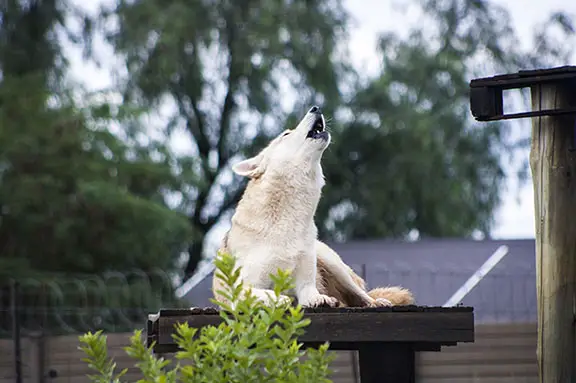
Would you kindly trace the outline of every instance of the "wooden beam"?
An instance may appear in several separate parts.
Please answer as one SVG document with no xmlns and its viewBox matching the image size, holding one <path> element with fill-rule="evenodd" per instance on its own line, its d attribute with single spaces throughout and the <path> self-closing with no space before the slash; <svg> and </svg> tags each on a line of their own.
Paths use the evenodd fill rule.
<svg viewBox="0 0 576 383">
<path fill-rule="evenodd" d="M 305 310 L 305 317 L 311 320 L 306 332 L 299 340 L 307 346 L 313 347 L 327 341 L 331 343 L 331 349 L 357 350 L 360 344 L 390 343 L 411 343 L 415 350 L 438 350 L 443 345 L 453 345 L 459 342 L 474 342 L 474 316 L 472 307 L 454 307 L 450 308 L 434 307 L 398 306 L 399 307 L 353 309 L 355 308 L 309 309 Z M 178 310 L 161 310 L 158 314 L 150 315 L 148 322 L 148 345 L 156 341 L 155 352 L 166 353 L 178 351 L 172 337 L 175 324 L 186 322 L 192 327 L 199 328 L 208 325 L 217 325 L 222 321 L 216 309 L 180 309 Z"/>
<path fill-rule="evenodd" d="M 576 107 L 562 107 L 558 106 L 517 113 L 505 113 L 503 106 L 503 91 L 511 89 L 518 89 L 531 87 L 537 84 L 565 83 L 576 79 L 576 66 L 565 66 L 556 68 L 521 71 L 516 73 L 500 75 L 489 77 L 470 80 L 470 108 L 473 116 L 479 121 L 493 121 L 511 119 L 515 119 L 548 115 L 559 115 L 572 114 L 576 113 Z"/>
<path fill-rule="evenodd" d="M 539 381 L 549 383 L 557 382 L 576 383 L 576 152 L 574 146 L 576 130 L 576 115 L 544 116 L 532 119 L 532 140 L 530 158 L 530 163 L 533 179 L 535 202 L 537 276 L 538 318 L 538 351 Z M 566 80 L 531 85 L 532 111 L 538 111 L 549 109 L 567 109 L 576 107 L 576 83 Z"/>
<path fill-rule="evenodd" d="M 546 69 L 524 70 L 515 73 L 499 75 L 484 78 L 474 79 L 470 81 L 470 88 L 483 88 L 488 87 L 502 90 L 529 87 L 534 84 L 540 84 L 563 81 L 567 79 L 573 79 L 576 75 L 576 66 L 564 66 L 560 67 Z"/>
</svg>

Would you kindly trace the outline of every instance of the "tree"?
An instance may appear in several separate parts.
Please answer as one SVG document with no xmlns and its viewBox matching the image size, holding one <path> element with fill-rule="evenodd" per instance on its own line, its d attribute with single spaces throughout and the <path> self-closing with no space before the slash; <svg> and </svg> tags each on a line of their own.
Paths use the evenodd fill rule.
<svg viewBox="0 0 576 383">
<path fill-rule="evenodd" d="M 192 233 L 186 219 L 166 206 L 163 194 L 164 189 L 179 188 L 171 157 L 155 140 L 141 145 L 128 139 L 122 140 L 107 130 L 111 120 L 131 122 L 135 117 L 124 108 L 115 111 L 104 104 L 79 108 L 73 101 L 73 89 L 68 89 L 64 79 L 66 64 L 55 29 L 66 16 L 61 3 L 54 1 L 19 2 L 10 0 L 2 5 L 0 36 L 0 131 L 0 279 L 2 288 L 6 288 L 8 278 L 21 281 L 25 300 L 21 304 L 37 304 L 41 291 L 38 284 L 57 286 L 50 297 L 43 296 L 46 305 L 53 307 L 56 314 L 64 306 L 77 307 L 81 310 L 96 297 L 114 297 L 109 291 L 125 294 L 127 288 L 137 288 L 129 279 L 118 288 L 102 283 L 92 290 L 85 285 L 71 289 L 62 288 L 63 280 L 99 275 L 106 272 L 138 269 L 145 273 L 160 269 L 169 275 Z M 130 296 L 127 303 L 137 307 L 147 305 L 149 310 L 171 295 L 171 286 L 157 286 L 168 288 L 160 297 L 150 295 L 155 301 L 139 301 L 137 296 Z M 99 311 L 115 309 L 113 302 L 100 302 Z"/>
<path fill-rule="evenodd" d="M 0 67 L 3 79 L 14 77 L 23 77 L 33 75 L 40 76 L 39 83 L 43 89 L 50 84 L 51 76 L 57 77 L 63 64 L 59 45 L 52 34 L 56 26 L 62 25 L 64 16 L 60 1 L 52 0 L 29 2 L 18 0 L 8 0 L 3 2 L 0 8 L 1 17 L 0 22 Z"/>
<path fill-rule="evenodd" d="M 326 154 L 325 167 L 328 183 L 317 215 L 321 237 L 328 240 L 390 236 L 400 238 L 415 229 L 423 236 L 468 236 L 477 231 L 489 236 L 493 213 L 500 200 L 501 183 L 505 176 L 500 157 L 503 151 L 516 147 L 497 123 L 477 127 L 471 121 L 468 109 L 467 81 L 479 70 L 514 70 L 561 59 L 567 50 L 559 49 L 547 27 L 536 32 L 539 56 L 520 50 L 505 10 L 487 1 L 430 0 L 419 3 L 425 18 L 405 40 L 391 33 L 382 37 L 380 45 L 384 63 L 382 74 L 365 85 L 352 83 L 353 74 L 337 43 L 345 41 L 348 16 L 339 1 L 286 2 L 278 0 L 184 3 L 177 1 L 142 0 L 130 1 L 119 0 L 113 9 L 104 9 L 102 18 L 117 17 L 119 27 L 106 33 L 116 52 L 125 58 L 128 75 L 122 87 L 125 97 L 148 109 L 170 105 L 173 112 L 163 129 L 168 141 L 183 133 L 192 143 L 192 179 L 185 180 L 177 210 L 187 215 L 191 226 L 200 233 L 199 240 L 191 242 L 185 275 L 190 277 L 202 256 L 205 237 L 214 226 L 221 222 L 238 200 L 245 184 L 229 171 L 230 163 L 261 148 L 265 141 L 285 127 L 291 127 L 311 103 L 321 103 L 328 116 L 341 111 L 355 116 L 350 120 L 340 119 L 332 123 L 334 142 Z M 548 27 L 560 26 L 571 35 L 569 19 L 561 13 L 552 15 Z M 356 85 L 344 101 L 343 88 Z M 291 94 L 297 94 L 296 100 L 285 100 Z"/>
<path fill-rule="evenodd" d="M 131 1 L 119 0 L 114 8 L 103 12 L 105 16 L 118 16 L 119 29 L 107 33 L 117 53 L 125 56 L 128 75 L 124 90 L 127 97 L 149 107 L 171 102 L 174 112 L 164 130 L 167 137 L 184 133 L 193 142 L 193 153 L 200 159 L 193 171 L 198 178 L 188 182 L 182 190 L 182 200 L 177 209 L 188 215 L 190 224 L 201 236 L 188 247 L 189 259 L 184 272 L 190 277 L 201 257 L 205 236 L 239 200 L 245 183 L 230 174 L 229 165 L 237 156 L 248 155 L 259 149 L 263 141 L 276 134 L 314 103 L 322 103 L 329 114 L 339 103 L 338 77 L 348 69 L 337 56 L 336 43 L 344 36 L 347 16 L 338 0 L 311 0 L 299 2 L 288 2 L 280 0 L 259 0 L 186 2 L 176 1 L 143 0 Z M 297 94 L 295 100 L 287 100 L 289 94 Z M 257 127 L 255 132 L 246 128 L 251 125 Z"/>
<path fill-rule="evenodd" d="M 171 157 L 153 139 L 146 145 L 122 141 L 101 126 L 107 126 L 112 118 L 131 119 L 131 115 L 121 116 L 122 109 L 112 116 L 106 104 L 78 110 L 65 88 L 58 88 L 62 80 L 55 71 L 60 53 L 56 40 L 51 34 L 57 21 L 65 16 L 49 6 L 55 2 L 32 2 L 30 7 L 21 6 L 19 16 L 11 13 L 16 11 L 10 7 L 3 15 L 2 44 L 2 80 L 0 84 L 0 160 L 2 171 L 0 195 L 2 203 L 2 256 L 20 262 L 29 262 L 33 268 L 78 272 L 91 272 L 119 267 L 132 267 L 145 260 L 152 266 L 164 266 L 177 256 L 183 233 L 190 234 L 187 226 L 178 216 L 163 205 L 162 188 L 174 186 L 177 181 L 171 169 Z M 100 243 L 103 239 L 114 243 L 111 247 Z M 173 255 L 159 257 L 167 251 Z M 26 241 L 35 237 L 40 241 Z M 15 8 L 20 3 L 11 2 Z"/>
<path fill-rule="evenodd" d="M 574 32 L 567 15 L 553 13 L 547 23 L 536 29 L 537 51 L 524 51 L 520 49 L 506 10 L 487 1 L 428 0 L 421 3 L 424 19 L 403 39 L 392 33 L 381 36 L 379 47 L 383 60 L 382 73 L 359 88 L 347 107 L 353 116 L 350 122 L 337 125 L 334 143 L 324 159 L 327 182 L 317 216 L 322 238 L 336 240 L 388 237 L 404 238 L 414 229 L 422 236 L 470 236 L 476 232 L 489 236 L 493 221 L 493 213 L 499 202 L 505 174 L 501 158 L 526 143 L 525 139 L 514 143 L 503 123 L 477 124 L 471 121 L 469 109 L 468 83 L 474 76 L 510 72 L 566 62 L 571 44 L 558 44 L 553 38 L 558 31 L 570 38 Z"/>
</svg>

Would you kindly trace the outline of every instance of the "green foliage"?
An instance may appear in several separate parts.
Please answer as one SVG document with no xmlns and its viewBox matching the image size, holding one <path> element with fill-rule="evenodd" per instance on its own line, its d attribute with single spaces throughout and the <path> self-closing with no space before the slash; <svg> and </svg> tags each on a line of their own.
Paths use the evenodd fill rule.
<svg viewBox="0 0 576 383">
<path fill-rule="evenodd" d="M 97 272 L 137 268 L 148 269 L 155 267 L 170 269 L 192 233 L 185 217 L 169 209 L 156 196 L 164 185 L 170 185 L 172 175 L 169 166 L 149 158 L 128 158 L 130 148 L 108 132 L 93 128 L 92 124 L 71 107 L 52 109 L 44 106 L 45 95 L 30 91 L 35 82 L 5 80 L 0 86 L 0 97 L 5 100 L 0 106 L 0 162 L 3 166 L 0 193 L 2 204 L 2 223 L 0 235 L 3 245 L 2 259 L 25 259 L 30 268 L 46 271 Z"/>
<path fill-rule="evenodd" d="M 345 240 L 384 237 L 403 238 L 416 229 L 421 237 L 466 237 L 476 233 L 490 235 L 505 179 L 504 160 L 521 146 L 510 134 L 509 126 L 502 123 L 473 123 L 469 110 L 469 82 L 472 78 L 552 65 L 563 65 L 574 44 L 556 44 L 545 32 L 554 25 L 537 29 L 536 37 L 541 49 L 534 51 L 524 51 L 518 42 L 506 10 L 489 1 L 429 0 L 418 3 L 423 11 L 422 22 L 412 28 L 405 39 L 394 33 L 383 34 L 379 43 L 383 65 L 381 73 L 357 85 L 354 97 L 345 107 L 353 117 L 333 123 L 334 141 L 324 157 L 324 171 L 327 181 L 317 215 L 320 234 L 323 239 Z M 558 18 L 567 40 L 575 34 L 567 27 L 567 18 Z"/>
<path fill-rule="evenodd" d="M 31 3 L 20 0 L 7 0 L 0 3 L 0 69 L 4 78 L 11 77 L 19 77 L 32 74 L 42 76 L 44 80 L 42 86 L 47 85 L 49 75 L 58 73 L 61 68 L 59 61 L 62 57 L 59 44 L 51 35 L 52 29 L 63 22 L 65 12 L 59 7 L 63 4 L 59 1 L 42 1 Z"/>
<path fill-rule="evenodd" d="M 260 149 L 274 135 L 286 127 L 293 127 L 310 103 L 320 103 L 328 116 L 343 112 L 354 117 L 333 119 L 333 144 L 325 156 L 324 167 L 327 181 L 317 218 L 322 239 L 345 239 L 383 237 L 403 237 L 415 229 L 423 236 L 469 236 L 475 232 L 489 234 L 493 224 L 493 214 L 499 202 L 505 173 L 501 154 L 511 152 L 519 145 L 508 137 L 501 124 L 472 124 L 468 108 L 468 82 L 475 74 L 493 74 L 565 61 L 571 45 L 557 42 L 557 36 L 574 36 L 569 16 L 559 13 L 551 15 L 549 22 L 535 29 L 536 51 L 522 51 L 506 10 L 489 1 L 431 0 L 404 5 L 420 7 L 424 20 L 409 30 L 406 38 L 394 33 L 383 34 L 379 45 L 384 65 L 380 75 L 357 82 L 347 59 L 337 48 L 339 42 L 345 45 L 349 18 L 340 1 L 319 0 L 299 2 L 253 0 L 185 3 L 178 1 L 140 0 L 132 1 L 119 0 L 102 17 L 117 16 L 120 28 L 106 31 L 115 51 L 125 56 L 128 73 L 123 90 L 137 104 L 150 107 L 169 99 L 174 111 L 163 128 L 168 138 L 182 133 L 191 138 L 193 154 L 198 156 L 193 171 L 182 178 L 182 200 L 177 209 L 186 214 L 201 237 L 188 248 L 190 259 L 184 273 L 190 276 L 202 254 L 204 236 L 236 205 L 246 180 L 226 177 L 231 163 Z M 288 114 L 284 109 L 286 94 L 297 94 Z"/>
<path fill-rule="evenodd" d="M 88 105 L 78 106 L 74 100 L 87 101 L 66 83 L 64 73 L 67 67 L 56 28 L 66 26 L 62 20 L 78 16 L 75 6 L 59 0 L 30 2 L 10 0 L 0 4 L 0 199 L 0 295 L 3 307 L 8 307 L 8 279 L 20 281 L 22 296 L 19 303 L 28 309 L 22 316 L 25 327 L 60 332 L 86 331 L 96 325 L 109 330 L 133 328 L 134 321 L 141 321 L 143 307 L 151 309 L 174 301 L 171 278 L 176 270 L 178 258 L 194 235 L 186 216 L 169 208 L 165 201 L 165 191 L 180 187 L 172 157 L 163 144 L 149 139 L 142 142 L 111 133 L 113 124 L 129 126 L 142 110 L 130 110 L 130 104 L 116 108 L 89 100 Z M 0 314 L 0 334 L 10 327 L 10 317 Z M 120 276 L 113 282 L 109 276 L 114 273 Z M 66 27 L 58 32 L 70 32 Z"/>
<path fill-rule="evenodd" d="M 198 158 L 192 179 L 183 178 L 182 200 L 177 209 L 186 213 L 201 238 L 189 246 L 190 259 L 185 271 L 187 275 L 191 275 L 202 255 L 204 237 L 237 202 L 243 190 L 244 182 L 236 177 L 230 183 L 224 176 L 238 156 L 250 154 L 259 149 L 261 144 L 304 112 L 311 103 L 322 102 L 324 110 L 329 114 L 338 105 L 340 98 L 338 78 L 349 69 L 344 60 L 337 59 L 336 46 L 345 36 L 348 18 L 340 0 L 314 0 L 305 2 L 276 0 L 260 0 L 189 2 L 152 0 L 118 1 L 111 8 L 104 11 L 102 22 L 110 16 L 118 17 L 119 27 L 105 32 L 117 53 L 125 57 L 128 74 L 123 90 L 127 98 L 140 104 L 154 107 L 167 99 L 174 106 L 162 131 L 170 140 L 175 134 L 186 135 L 192 140 L 192 152 Z M 285 85 L 299 95 L 290 113 L 283 111 Z M 245 134 L 248 127 L 247 115 L 257 116 L 259 128 L 252 134 Z M 188 157 L 178 161 L 185 164 Z"/>
<path fill-rule="evenodd" d="M 0 83 L 0 164 L 2 168 L 0 179 L 0 285 L 15 277 L 22 285 L 21 304 L 29 309 L 24 320 L 27 326 L 41 326 L 47 331 L 68 333 L 87 330 L 96 326 L 112 331 L 128 330 L 141 321 L 144 308 L 148 310 L 168 304 L 174 305 L 172 277 L 176 274 L 178 258 L 193 234 L 185 216 L 168 208 L 162 194 L 164 188 L 171 188 L 177 182 L 169 163 L 170 159 L 156 156 L 154 148 L 143 148 L 135 155 L 136 146 L 130 146 L 101 127 L 72 105 L 63 105 L 53 108 L 46 106 L 47 95 L 35 89 L 37 77 L 6 79 Z M 9 321 L 0 320 L 0 330 L 9 328 Z"/>
<path fill-rule="evenodd" d="M 227 302 L 236 302 L 233 306 L 225 302 L 213 301 L 220 306 L 222 322 L 217 326 L 206 326 L 200 329 L 190 328 L 187 323 L 177 324 L 174 338 L 180 349 L 172 360 L 157 357 L 143 343 L 140 330 L 135 331 L 129 346 L 125 349 L 128 355 L 137 361 L 135 365 L 140 371 L 143 379 L 138 382 L 203 382 L 207 383 L 288 382 L 328 382 L 329 364 L 334 358 L 328 351 L 328 343 L 324 344 L 317 349 L 302 350 L 302 344 L 296 341 L 310 321 L 303 318 L 302 306 L 293 307 L 279 300 L 269 306 L 256 299 L 250 292 L 244 293 L 242 283 L 239 279 L 239 271 L 232 256 L 221 253 L 216 262 L 217 274 L 225 288 L 220 292 Z M 97 374 L 90 377 L 94 383 L 120 382 L 125 370 L 115 375 L 116 365 L 106 352 L 106 335 L 99 331 L 95 333 L 88 333 L 80 337 L 81 348 L 88 357 L 84 359 Z M 294 286 L 288 272 L 279 270 L 273 278 L 276 297 Z"/>
<path fill-rule="evenodd" d="M 59 0 L 32 3 L 10 0 L 0 8 L 3 22 L 0 28 L 0 66 L 2 73 L 0 84 L 0 259 L 0 275 L 14 277 L 29 277 L 37 270 L 48 272 L 93 273 L 115 270 L 162 268 L 170 272 L 192 233 L 186 217 L 169 209 L 164 200 L 163 190 L 179 186 L 172 167 L 172 159 L 163 146 L 153 141 L 143 144 L 123 140 L 109 131 L 112 123 L 128 124 L 138 115 L 124 107 L 114 112 L 105 104 L 93 104 L 83 108 L 78 108 L 57 69 L 66 65 L 61 60 L 60 43 L 51 32 L 65 18 L 67 10 Z"/>
<path fill-rule="evenodd" d="M 568 14 L 554 13 L 534 31 L 535 50 L 523 51 L 505 10 L 489 1 L 431 0 L 416 2 L 423 14 L 423 21 L 407 32 L 407 38 L 393 33 L 383 35 L 379 44 L 384 69 L 374 78 L 362 78 L 359 83 L 338 44 L 346 44 L 349 17 L 340 0 L 312 0 L 304 2 L 276 0 L 205 1 L 117 0 L 95 20 L 85 19 L 84 31 L 71 31 L 63 21 L 85 16 L 64 0 L 40 1 L 7 0 L 0 8 L 0 278 L 23 277 L 50 284 L 68 274 L 83 281 L 90 275 L 137 269 L 149 274 L 161 268 L 168 276 L 176 272 L 183 249 L 191 255 L 183 273 L 189 277 L 202 255 L 205 235 L 222 221 L 240 198 L 245 180 L 229 176 L 231 163 L 260 149 L 270 137 L 296 122 L 311 103 L 321 104 L 327 116 L 332 117 L 333 143 L 323 160 L 327 183 L 317 216 L 322 239 L 344 239 L 405 236 L 414 229 L 424 236 L 467 236 L 478 231 L 489 235 L 505 175 L 502 156 L 518 147 L 501 124 L 476 124 L 471 121 L 468 105 L 468 81 L 474 76 L 566 63 L 573 46 L 574 26 Z M 123 96 L 117 104 L 101 93 L 97 102 L 70 88 L 65 80 L 66 62 L 56 28 L 89 50 L 91 34 L 103 32 L 117 54 L 125 60 L 127 77 L 112 91 Z M 169 293 L 151 302 L 139 299 L 144 293 L 130 277 L 125 284 L 98 293 L 116 310 L 124 303 L 111 298 L 120 290 L 134 309 L 140 304 L 155 308 Z M 143 116 L 158 107 L 166 117 L 158 132 L 152 132 Z M 178 133 L 191 140 L 191 153 L 177 155 L 170 147 Z M 56 300 L 65 306 L 88 299 L 73 289 Z M 166 198 L 173 196 L 176 203 L 169 206 Z"/>
</svg>

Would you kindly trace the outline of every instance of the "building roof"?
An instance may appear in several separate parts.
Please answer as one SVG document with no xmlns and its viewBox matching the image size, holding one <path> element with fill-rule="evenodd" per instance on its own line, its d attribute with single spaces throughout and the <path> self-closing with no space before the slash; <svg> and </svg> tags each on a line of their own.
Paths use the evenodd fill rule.
<svg viewBox="0 0 576 383">
<path fill-rule="evenodd" d="M 475 318 L 477 323 L 500 322 L 535 322 L 537 310 L 535 275 L 535 243 L 534 239 L 509 240 L 427 239 L 411 242 L 388 240 L 375 240 L 353 241 L 345 243 L 328 243 L 332 248 L 339 253 L 343 260 L 366 280 L 369 288 L 390 285 L 401 285 L 413 291 L 418 305 L 441 306 L 483 265 L 498 248 L 505 245 L 509 250 L 502 259 L 462 300 L 462 304 L 475 307 Z M 194 306 L 200 307 L 213 306 L 211 301 L 211 273 L 187 293 L 184 297 Z"/>
</svg>

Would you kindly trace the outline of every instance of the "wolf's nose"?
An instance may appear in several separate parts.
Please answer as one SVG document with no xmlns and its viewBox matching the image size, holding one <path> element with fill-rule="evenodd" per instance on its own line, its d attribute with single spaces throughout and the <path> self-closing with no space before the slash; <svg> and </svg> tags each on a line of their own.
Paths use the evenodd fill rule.
<svg viewBox="0 0 576 383">
<path fill-rule="evenodd" d="M 312 107 L 309 111 L 309 113 L 317 114 L 321 114 L 322 113 L 321 109 L 317 106 L 312 106 Z"/>
</svg>

